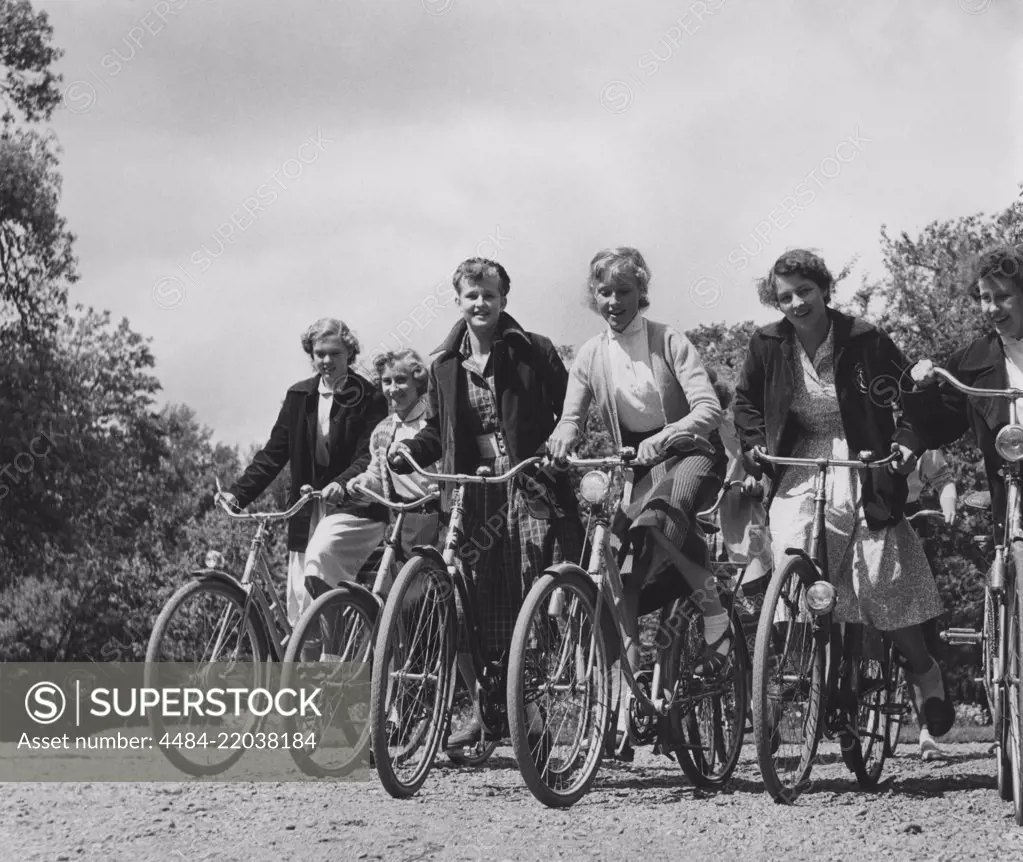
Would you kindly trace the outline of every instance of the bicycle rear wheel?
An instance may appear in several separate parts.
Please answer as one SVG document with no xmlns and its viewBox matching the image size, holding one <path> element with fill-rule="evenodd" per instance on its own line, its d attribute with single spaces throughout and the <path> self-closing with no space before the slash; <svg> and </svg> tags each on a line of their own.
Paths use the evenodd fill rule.
<svg viewBox="0 0 1023 862">
<path fill-rule="evenodd" d="M 815 568 L 803 558 L 792 557 L 772 580 L 766 595 L 758 629 L 754 656 L 753 695 L 754 734 L 759 765 L 766 789 L 777 803 L 792 803 L 801 791 L 810 773 L 822 732 L 825 654 L 823 637 L 815 633 L 813 619 L 805 607 L 806 588 L 818 578 Z"/>
<path fill-rule="evenodd" d="M 748 698 L 748 655 L 740 617 L 734 609 L 731 613 L 732 643 L 723 672 L 708 680 L 694 674 L 694 666 L 702 652 L 705 641 L 699 621 L 702 616 L 697 612 L 683 614 L 684 601 L 678 601 L 669 618 L 669 624 L 675 633 L 665 659 L 665 685 L 674 701 L 668 717 L 675 754 L 684 773 L 697 786 L 709 788 L 721 787 L 729 780 L 739 760 L 746 725 Z"/>
<path fill-rule="evenodd" d="M 457 620 L 451 579 L 445 567 L 431 556 L 417 555 L 408 561 L 399 574 L 382 611 L 374 652 L 370 707 L 372 743 L 377 771 L 387 792 L 395 798 L 408 798 L 419 790 L 432 767 L 447 722 L 450 693 L 450 675 L 453 671 Z"/>
<path fill-rule="evenodd" d="M 1018 540 L 1013 542 L 1013 561 L 1015 570 L 1007 581 L 1010 587 L 1006 594 L 1009 625 L 1008 634 L 1008 670 L 1006 678 L 1007 726 L 1006 739 L 1010 761 L 1015 824 L 1023 826 L 1023 676 L 1023 591 L 1019 581 L 1023 567 L 1023 548 Z"/>
<path fill-rule="evenodd" d="M 859 785 L 863 788 L 872 788 L 876 786 L 880 777 L 888 750 L 893 707 L 892 700 L 898 680 L 890 676 L 889 670 L 893 664 L 893 648 L 886 643 L 883 657 L 879 659 L 864 655 L 860 657 L 859 688 L 857 699 L 856 733 L 840 733 L 842 758 L 846 765 L 856 776 Z"/>
<path fill-rule="evenodd" d="M 570 806 L 587 793 L 600 766 L 611 701 L 610 666 L 605 643 L 596 615 L 597 588 L 582 570 L 545 573 L 531 588 L 519 613 L 513 635 L 509 659 L 508 712 L 511 741 L 521 775 L 534 796 L 545 805 L 558 808 Z M 557 589 L 562 590 L 563 602 L 552 606 L 551 599 Z"/>
<path fill-rule="evenodd" d="M 320 688 L 323 692 L 320 700 L 322 716 L 288 715 L 284 721 L 287 734 L 313 735 L 314 745 L 292 746 L 291 753 L 294 761 L 305 774 L 318 777 L 344 777 L 360 765 L 367 766 L 370 741 L 369 709 L 372 643 L 378 610 L 377 602 L 365 593 L 342 586 L 318 597 L 297 622 L 283 660 L 281 688 Z M 318 652 L 319 662 L 301 662 L 303 653 Z"/>
<path fill-rule="evenodd" d="M 190 686 L 208 690 L 222 683 L 224 687 L 246 685 L 253 689 L 265 684 L 267 676 L 268 640 L 261 617 L 251 603 L 246 613 L 246 594 L 240 586 L 220 580 L 197 578 L 180 587 L 165 605 L 156 621 L 147 647 L 144 681 L 147 688 Z M 149 717 L 154 742 L 174 766 L 189 775 L 204 776 L 220 774 L 235 764 L 244 755 L 244 748 L 223 748 L 188 744 L 187 736 L 199 737 L 204 733 L 242 734 L 256 732 L 263 720 L 251 714 L 227 715 L 223 718 L 189 714 L 177 719 L 162 716 L 159 710 L 150 710 Z"/>
</svg>

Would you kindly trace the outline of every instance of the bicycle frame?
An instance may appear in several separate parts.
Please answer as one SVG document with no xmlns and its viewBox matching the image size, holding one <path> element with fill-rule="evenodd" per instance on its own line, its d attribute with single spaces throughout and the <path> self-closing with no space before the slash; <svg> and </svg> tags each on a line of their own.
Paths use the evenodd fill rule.
<svg viewBox="0 0 1023 862">
<path fill-rule="evenodd" d="M 595 523 L 590 542 L 591 550 L 586 572 L 597 588 L 595 612 L 596 626 L 592 636 L 586 662 L 584 681 L 591 679 L 596 659 L 596 639 L 601 636 L 603 612 L 605 600 L 621 645 L 621 652 L 624 659 L 628 639 L 623 608 L 624 586 L 616 554 L 612 545 L 611 514 L 621 506 L 621 501 L 631 499 L 634 474 L 628 463 L 634 457 L 625 450 L 618 458 L 570 459 L 569 463 L 575 467 L 610 468 L 612 472 L 608 492 L 622 482 L 622 495 L 613 506 L 607 496 L 591 516 Z M 667 698 L 661 696 L 663 677 L 662 663 L 659 657 L 654 666 L 651 688 L 652 697 L 648 697 L 637 682 L 636 675 L 627 660 L 619 662 L 625 679 L 642 711 L 664 717 L 681 701 L 693 702 L 723 693 L 724 683 L 706 687 L 697 695 L 679 696 L 680 679 L 676 683 L 675 688 Z M 715 511 L 724 493 L 723 488 L 713 508 L 697 516 L 707 516 Z M 559 665 L 574 659 L 566 655 L 559 658 Z M 662 615 L 662 623 L 669 619 L 666 608 Z"/>
</svg>

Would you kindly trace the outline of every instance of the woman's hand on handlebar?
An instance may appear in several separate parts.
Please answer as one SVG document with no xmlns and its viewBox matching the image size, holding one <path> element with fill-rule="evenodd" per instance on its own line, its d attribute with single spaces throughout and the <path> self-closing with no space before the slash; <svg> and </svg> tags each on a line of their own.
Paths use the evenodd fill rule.
<svg viewBox="0 0 1023 862">
<path fill-rule="evenodd" d="M 239 511 L 240 507 L 237 499 L 235 495 L 226 491 L 220 491 L 215 494 L 214 499 L 214 503 L 225 505 L 232 511 Z"/>
<path fill-rule="evenodd" d="M 914 382 L 921 387 L 936 381 L 937 377 L 934 370 L 934 363 L 929 359 L 924 359 L 917 362 L 910 371 L 910 375 Z"/>
<path fill-rule="evenodd" d="M 340 483 L 335 481 L 327 484 L 320 492 L 323 502 L 338 505 L 343 503 L 347 497 L 346 489 Z"/>
<path fill-rule="evenodd" d="M 405 443 L 397 442 L 392 444 L 388 450 L 387 457 L 388 464 L 393 471 L 398 474 L 407 474 L 411 473 L 413 469 L 411 465 L 404 456 L 411 456 L 411 452 Z"/>
<path fill-rule="evenodd" d="M 576 447 L 576 440 L 578 432 L 574 425 L 560 424 L 551 435 L 547 442 L 547 452 L 551 459 L 558 463 L 563 463 L 567 461 L 569 455 L 573 453 Z"/>
<path fill-rule="evenodd" d="M 902 459 L 888 466 L 890 470 L 898 475 L 907 475 L 915 469 L 918 459 L 911 449 L 901 444 L 893 444 L 892 448 L 892 452 L 898 451 Z"/>
<path fill-rule="evenodd" d="M 764 471 L 764 463 L 758 460 L 758 454 L 766 454 L 766 448 L 760 445 L 758 445 L 743 453 L 743 465 L 748 477 L 758 481 L 762 478 Z"/>
</svg>

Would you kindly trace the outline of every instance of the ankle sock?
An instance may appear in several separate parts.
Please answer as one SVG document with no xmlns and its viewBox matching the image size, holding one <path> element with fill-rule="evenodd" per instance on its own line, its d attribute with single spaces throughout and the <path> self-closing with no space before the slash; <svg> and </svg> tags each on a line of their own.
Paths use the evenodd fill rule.
<svg viewBox="0 0 1023 862">
<path fill-rule="evenodd" d="M 704 615 L 704 635 L 706 643 L 709 645 L 713 644 L 721 638 L 726 632 L 729 626 L 729 617 L 727 613 L 722 612 L 713 616 Z M 717 646 L 717 651 L 722 654 L 726 654 L 729 648 L 728 644 L 723 642 Z"/>
</svg>

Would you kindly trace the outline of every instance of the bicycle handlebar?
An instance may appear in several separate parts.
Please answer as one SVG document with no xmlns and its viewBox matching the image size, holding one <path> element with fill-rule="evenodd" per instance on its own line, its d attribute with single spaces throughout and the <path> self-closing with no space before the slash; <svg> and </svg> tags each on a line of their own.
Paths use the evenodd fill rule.
<svg viewBox="0 0 1023 862">
<path fill-rule="evenodd" d="M 934 373 L 939 376 L 964 394 L 981 397 L 998 397 L 1010 399 L 1023 398 L 1023 390 L 1014 388 L 996 389 L 975 388 L 962 383 L 954 376 L 943 368 L 933 367 Z"/>
<path fill-rule="evenodd" d="M 623 447 L 617 455 L 592 458 L 580 458 L 570 455 L 566 459 L 568 465 L 573 467 L 595 469 L 628 466 L 635 461 L 637 454 L 633 447 Z M 689 444 L 688 448 L 696 448 L 709 455 L 715 454 L 715 448 L 705 437 L 687 432 L 683 432 L 671 438 L 668 444 L 664 447 L 665 451 L 672 449 L 682 444 Z"/>
<path fill-rule="evenodd" d="M 360 484 L 352 485 L 352 490 L 365 497 L 381 504 L 392 510 L 399 512 L 406 512 L 421 508 L 430 502 L 439 499 L 440 494 L 436 491 L 432 491 L 414 502 L 402 503 L 389 500 L 383 497 L 365 486 Z"/>
<path fill-rule="evenodd" d="M 784 466 L 811 466 L 819 468 L 837 467 L 852 468 L 874 468 L 886 466 L 901 462 L 902 458 L 901 451 L 897 450 L 882 459 L 871 459 L 847 460 L 828 458 L 801 458 L 773 456 L 754 448 L 750 453 L 755 461 Z"/>
<path fill-rule="evenodd" d="M 940 510 L 920 510 L 919 511 L 906 517 L 906 520 L 911 523 L 916 519 L 921 519 L 932 518 L 936 520 L 944 521 L 945 516 Z"/>
<path fill-rule="evenodd" d="M 310 486 L 303 486 L 303 493 L 293 506 L 283 512 L 236 512 L 230 506 L 220 495 L 219 480 L 218 484 L 218 492 L 214 502 L 231 518 L 237 520 L 252 520 L 264 522 L 276 522 L 290 519 L 299 511 L 312 500 L 320 500 L 322 495 L 320 491 L 313 490 Z"/>
<path fill-rule="evenodd" d="M 494 476 L 459 474 L 445 474 L 429 472 L 419 465 L 410 454 L 403 450 L 398 450 L 397 454 L 408 462 L 417 473 L 428 479 L 439 482 L 445 482 L 459 484 L 495 484 L 506 482 L 529 467 L 547 460 L 542 456 L 535 456 L 524 460 L 503 474 Z"/>
</svg>

